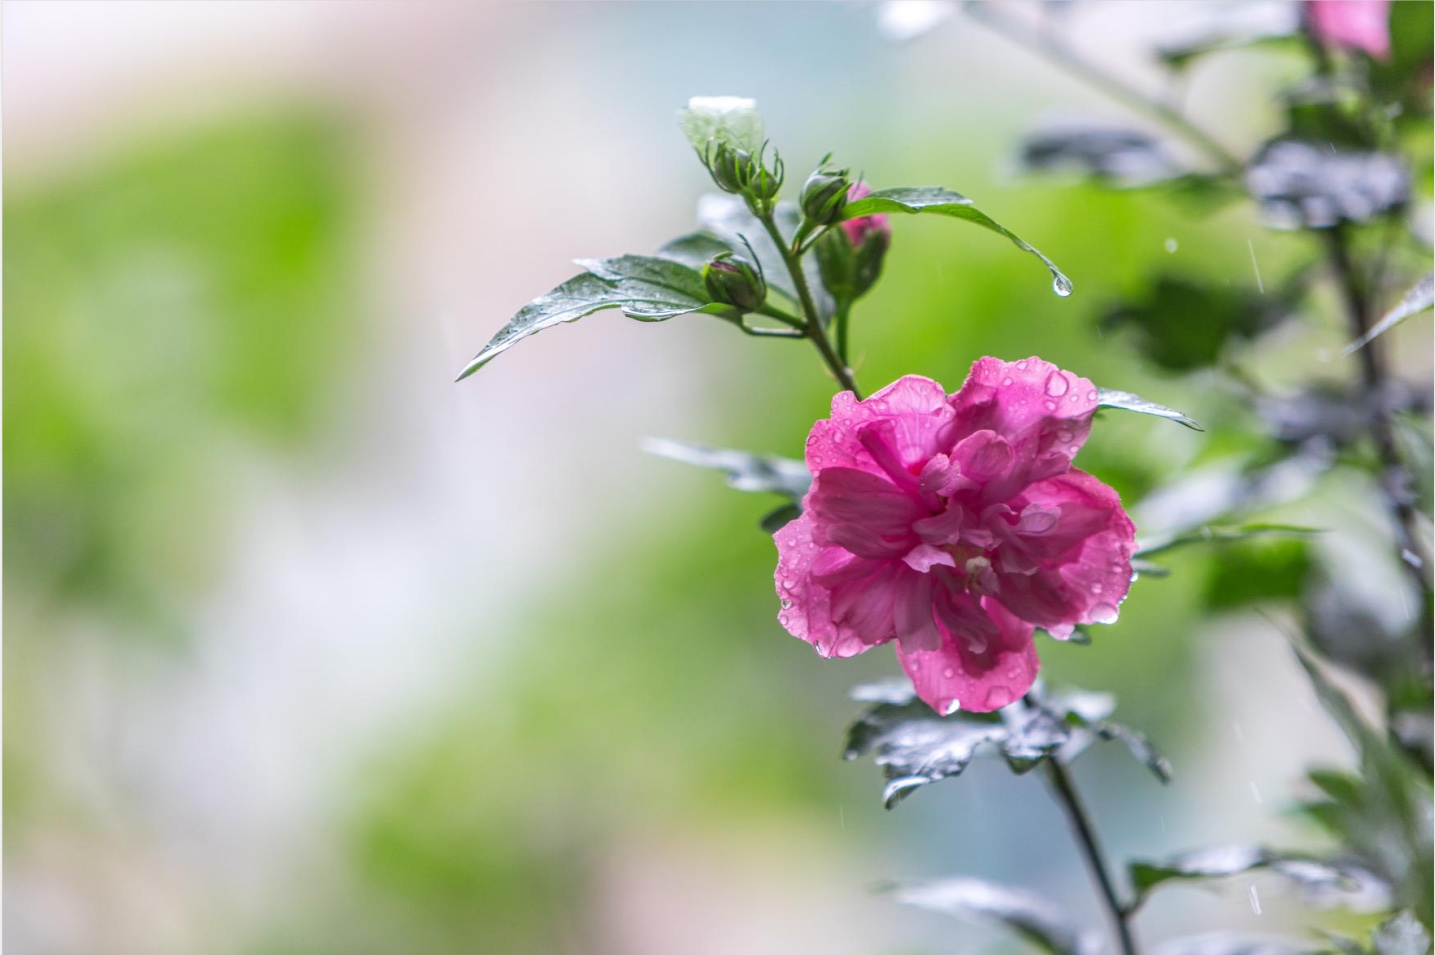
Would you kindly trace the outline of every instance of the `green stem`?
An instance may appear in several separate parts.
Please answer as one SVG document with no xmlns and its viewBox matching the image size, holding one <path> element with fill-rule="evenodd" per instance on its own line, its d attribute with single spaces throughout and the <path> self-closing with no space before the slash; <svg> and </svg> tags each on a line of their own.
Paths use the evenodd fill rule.
<svg viewBox="0 0 1435 955">
<path fill-rule="evenodd" d="M 845 365 L 849 360 L 848 333 L 849 319 L 852 303 L 847 300 L 839 300 L 834 318 L 834 323 L 836 331 L 836 350 L 839 357 Z"/>
<path fill-rule="evenodd" d="M 1087 866 L 1096 880 L 1105 907 L 1116 931 L 1122 955 L 1139 955 L 1129 923 L 1131 909 L 1121 903 L 1111 877 L 1089 816 L 1076 790 L 1074 782 L 1065 765 L 1053 756 L 1044 763 L 1058 800 L 1068 818 Z"/>
<path fill-rule="evenodd" d="M 1388 372 L 1384 360 L 1384 341 L 1377 337 L 1358 349 L 1364 399 L 1370 418 L 1370 428 L 1381 469 L 1379 485 L 1393 518 L 1402 565 L 1423 591 L 1430 592 L 1429 558 L 1420 542 L 1419 517 L 1410 495 L 1411 476 L 1400 456 L 1388 407 Z M 1366 292 L 1350 256 L 1347 230 L 1343 225 L 1323 231 L 1327 254 L 1335 273 L 1347 314 L 1351 334 L 1355 340 L 1362 340 L 1370 327 L 1370 311 Z"/>
<path fill-rule="evenodd" d="M 780 255 L 796 289 L 805 321 L 805 334 L 813 342 L 829 369 L 844 389 L 852 392 L 857 399 L 861 401 L 862 396 L 853 378 L 850 370 L 834 350 L 823 327 L 802 266 L 800 256 L 790 249 L 770 212 L 759 217 Z"/>
</svg>

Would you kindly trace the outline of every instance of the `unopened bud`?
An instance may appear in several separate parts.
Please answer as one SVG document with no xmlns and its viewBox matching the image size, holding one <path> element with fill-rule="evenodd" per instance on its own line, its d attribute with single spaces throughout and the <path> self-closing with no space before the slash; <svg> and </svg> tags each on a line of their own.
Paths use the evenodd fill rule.
<svg viewBox="0 0 1435 955">
<path fill-rule="evenodd" d="M 841 211 L 846 202 L 851 184 L 846 170 L 818 169 L 809 176 L 803 188 L 801 196 L 801 209 L 806 220 L 816 226 L 832 225 L 839 220 Z"/>
<path fill-rule="evenodd" d="M 733 306 L 745 312 L 752 312 L 761 307 L 766 297 L 766 284 L 761 272 L 746 260 L 731 253 L 721 253 L 705 266 L 702 274 L 707 291 L 715 301 Z"/>
</svg>

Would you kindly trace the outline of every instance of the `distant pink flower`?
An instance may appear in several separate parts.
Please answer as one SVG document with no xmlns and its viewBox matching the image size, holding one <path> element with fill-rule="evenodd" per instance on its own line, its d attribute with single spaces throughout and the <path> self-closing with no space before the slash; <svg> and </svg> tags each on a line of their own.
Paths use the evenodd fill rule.
<svg viewBox="0 0 1435 955">
<path fill-rule="evenodd" d="M 1090 381 L 1034 357 L 1013 363 L 985 357 L 976 362 L 961 390 L 949 397 L 937 382 L 909 374 L 860 403 L 847 391 L 834 396 L 831 418 L 816 421 L 807 440 L 806 461 L 815 478 L 800 515 L 774 535 L 780 557 L 775 576 L 783 626 L 827 656 L 849 657 L 896 639 L 898 658 L 924 701 L 943 714 L 957 709 L 988 712 L 1012 703 L 1030 688 L 1038 671 L 1033 631 L 1040 626 L 1057 638 L 1069 637 L 1077 623 L 1112 623 L 1129 588 L 1135 529 L 1113 489 L 1070 464 L 1089 432 L 1098 396 Z"/>
<path fill-rule="evenodd" d="M 854 247 L 860 247 L 868 235 L 877 232 L 890 234 L 889 216 L 885 214 L 874 214 L 844 221 L 839 224 Z M 871 194 L 873 190 L 864 182 L 860 181 L 853 184 L 848 191 L 847 202 L 854 202 Z"/>
<path fill-rule="evenodd" d="M 1314 36 L 1325 45 L 1361 50 L 1378 59 L 1386 59 L 1390 50 L 1389 17 L 1390 0 L 1307 0 L 1305 8 Z"/>
</svg>

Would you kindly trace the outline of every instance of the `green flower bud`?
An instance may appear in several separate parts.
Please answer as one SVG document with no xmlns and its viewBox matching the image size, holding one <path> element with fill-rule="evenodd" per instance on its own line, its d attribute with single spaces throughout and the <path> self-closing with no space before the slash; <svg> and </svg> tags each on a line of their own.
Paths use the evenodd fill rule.
<svg viewBox="0 0 1435 955">
<path fill-rule="evenodd" d="M 821 167 L 810 175 L 803 187 L 800 203 L 804 218 L 815 226 L 832 225 L 839 220 L 841 211 L 846 202 L 851 183 L 846 170 L 830 170 Z"/>
<path fill-rule="evenodd" d="M 760 270 L 744 259 L 731 253 L 721 253 L 705 265 L 702 274 L 707 291 L 715 301 L 733 306 L 744 312 L 752 312 L 761 307 L 766 297 L 766 284 Z"/>
</svg>

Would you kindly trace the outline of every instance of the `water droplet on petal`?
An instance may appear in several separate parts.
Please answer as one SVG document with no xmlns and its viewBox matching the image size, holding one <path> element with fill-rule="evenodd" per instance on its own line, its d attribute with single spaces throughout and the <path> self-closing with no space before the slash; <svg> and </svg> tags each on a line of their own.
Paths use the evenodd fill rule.
<svg viewBox="0 0 1435 955">
<path fill-rule="evenodd" d="M 1049 411 L 1054 411 L 1056 407 L 1056 402 L 1054 401 L 1048 400 L 1044 402 L 1044 407 Z"/>
<path fill-rule="evenodd" d="M 1101 624 L 1110 624 L 1115 622 L 1118 618 L 1118 611 L 1116 607 L 1106 603 L 1098 603 L 1090 610 L 1090 615 L 1093 622 Z"/>
<path fill-rule="evenodd" d="M 781 607 L 784 609 L 789 609 L 792 605 L 792 601 L 788 599 L 783 599 L 781 602 Z"/>
<path fill-rule="evenodd" d="M 1014 378 L 1008 377 L 1002 381 L 1002 386 L 1008 387 L 1012 386 L 1014 382 Z"/>
<path fill-rule="evenodd" d="M 1099 396 L 1097 390 L 1090 390 L 1087 396 L 1087 400 L 1092 401 L 1097 401 Z"/>
<path fill-rule="evenodd" d="M 1062 430 L 1057 433 L 1057 440 L 1060 442 L 1068 442 L 1072 440 L 1073 436 L 1071 432 L 1066 430 Z"/>
<path fill-rule="evenodd" d="M 1052 397 L 1059 397 L 1067 393 L 1069 389 L 1069 383 L 1063 372 L 1057 371 L 1050 374 L 1047 379 L 1045 385 L 1045 389 L 1047 394 Z"/>
<path fill-rule="evenodd" d="M 1059 272 L 1053 272 L 1053 281 L 1052 285 L 1053 291 L 1056 295 L 1063 298 L 1068 297 L 1072 294 L 1073 286 L 1070 280 L 1064 275 Z"/>
<path fill-rule="evenodd" d="M 946 679 L 950 679 L 954 677 L 955 673 L 954 668 L 948 667 L 943 670 L 943 677 Z"/>
<path fill-rule="evenodd" d="M 1099 583 L 1093 583 L 1090 588 L 1091 592 L 1095 594 L 1100 595 L 1103 591 L 1103 585 Z"/>
<path fill-rule="evenodd" d="M 1028 360 L 1019 360 L 1015 366 L 1018 370 L 1025 370 L 1028 365 Z"/>
</svg>

